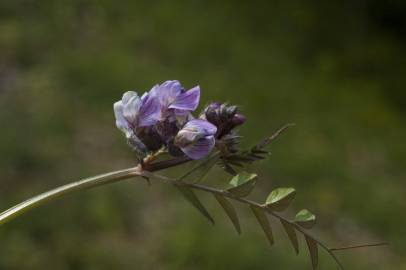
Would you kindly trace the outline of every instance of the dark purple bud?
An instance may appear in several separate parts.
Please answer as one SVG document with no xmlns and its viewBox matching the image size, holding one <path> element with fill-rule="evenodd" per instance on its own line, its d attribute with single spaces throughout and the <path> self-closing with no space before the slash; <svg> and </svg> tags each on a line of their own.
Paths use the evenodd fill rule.
<svg viewBox="0 0 406 270">
<path fill-rule="evenodd" d="M 237 106 L 234 105 L 230 106 L 223 104 L 220 109 L 220 113 L 222 118 L 225 119 L 230 119 L 236 114 L 237 110 Z"/>
<path fill-rule="evenodd" d="M 218 125 L 219 121 L 219 116 L 218 109 L 220 108 L 221 104 L 218 102 L 213 102 L 206 107 L 203 113 L 200 118 L 204 119 L 210 122 L 215 125 Z"/>
<path fill-rule="evenodd" d="M 244 124 L 246 120 L 246 117 L 244 115 L 237 113 L 237 115 L 236 113 L 232 119 L 232 122 L 234 126 L 238 126 Z"/>
<path fill-rule="evenodd" d="M 200 118 L 204 119 L 215 125 L 217 128 L 216 138 L 221 138 L 225 135 L 229 134 L 235 127 L 243 124 L 246 120 L 244 116 L 238 113 L 237 112 L 239 107 L 225 104 L 221 104 L 217 102 L 214 102 L 207 106 Z"/>
<path fill-rule="evenodd" d="M 208 105 L 206 109 L 210 109 L 215 110 L 219 108 L 220 108 L 221 104 L 220 102 L 212 102 L 212 103 Z"/>
</svg>

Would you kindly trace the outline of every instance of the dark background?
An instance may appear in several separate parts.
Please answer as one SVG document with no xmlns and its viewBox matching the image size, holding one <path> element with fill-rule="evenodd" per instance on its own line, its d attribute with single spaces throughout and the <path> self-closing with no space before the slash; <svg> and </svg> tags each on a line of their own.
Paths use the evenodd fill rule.
<svg viewBox="0 0 406 270">
<path fill-rule="evenodd" d="M 112 106 L 126 90 L 147 91 L 153 85 L 169 79 L 178 79 L 188 88 L 200 83 L 202 91 L 202 105 L 217 100 L 239 104 L 249 120 L 241 130 L 247 147 L 289 121 L 298 124 L 272 144 L 272 157 L 256 165 L 261 181 L 254 197 L 261 201 L 271 189 L 280 186 L 294 186 L 299 193 L 292 209 L 308 208 L 318 215 L 318 224 L 315 233 L 331 246 L 381 241 L 389 241 L 390 247 L 348 251 L 338 254 L 348 269 L 406 269 L 405 161 L 406 117 L 406 1 L 64 1 L 14 1 L 0 2 L 0 207 L 5 209 L 35 194 L 79 178 L 131 166 L 136 162 L 122 135 L 115 127 Z M 284 233 L 275 221 L 276 246 L 270 248 L 249 210 L 239 206 L 243 229 L 243 236 L 237 237 L 230 223 L 212 197 L 200 194 L 218 223 L 213 228 L 168 185 L 156 184 L 149 187 L 142 181 L 128 181 L 76 194 L 28 213 L 20 218 L 0 227 L 0 269 L 311 269 L 310 262 L 302 240 L 302 254 L 296 257 Z M 320 269 L 334 269 L 335 265 L 327 255 L 321 253 Z M 223 173 L 210 174 L 212 181 L 223 185 L 229 180 Z"/>
</svg>

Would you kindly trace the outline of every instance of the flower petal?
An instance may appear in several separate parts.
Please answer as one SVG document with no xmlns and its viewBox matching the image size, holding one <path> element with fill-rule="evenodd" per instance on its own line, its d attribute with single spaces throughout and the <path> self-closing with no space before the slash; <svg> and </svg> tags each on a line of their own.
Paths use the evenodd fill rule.
<svg viewBox="0 0 406 270">
<path fill-rule="evenodd" d="M 166 107 L 168 106 L 175 101 L 178 95 L 181 94 L 183 88 L 182 87 L 178 80 L 173 80 L 171 81 L 167 81 L 155 88 L 155 86 L 152 91 L 159 99 L 161 104 L 161 106 Z"/>
<path fill-rule="evenodd" d="M 137 92 L 133 91 L 128 91 L 124 93 L 122 97 L 122 100 L 123 104 L 127 104 L 131 98 L 134 98 L 132 97 L 137 96 L 138 98 L 138 96 Z"/>
<path fill-rule="evenodd" d="M 141 109 L 140 107 L 138 118 L 138 126 L 141 127 L 150 126 L 156 124 L 158 120 L 159 120 L 161 115 L 161 111 L 159 101 L 157 97 L 146 93 L 141 97 L 142 102 Z"/>
<path fill-rule="evenodd" d="M 200 88 L 201 87 L 197 86 L 190 90 L 182 93 L 178 95 L 174 101 L 169 107 L 169 108 L 181 110 L 192 111 L 196 110 L 197 107 L 199 103 L 200 97 Z"/>
<path fill-rule="evenodd" d="M 202 137 L 209 136 L 216 134 L 217 130 L 217 127 L 209 122 L 205 120 L 201 119 L 193 119 L 186 123 L 182 130 L 185 130 L 191 132 L 195 132 L 201 134 Z"/>
<path fill-rule="evenodd" d="M 122 101 L 117 101 L 119 102 L 114 103 L 114 112 L 116 120 L 116 126 L 122 131 L 126 134 L 126 137 L 130 137 L 133 132 L 129 124 L 125 118 L 123 114 L 123 106 Z"/>
<path fill-rule="evenodd" d="M 140 108 L 142 104 L 142 102 L 140 98 L 136 92 L 132 91 L 129 91 L 124 94 L 122 99 L 123 105 L 123 114 L 125 118 L 131 125 L 136 126 L 137 116 L 139 113 Z"/>
<path fill-rule="evenodd" d="M 200 139 L 193 144 L 191 144 L 185 147 L 180 148 L 186 155 L 192 159 L 199 159 L 203 158 L 209 154 L 213 148 L 215 144 L 215 140 L 214 136 L 208 136 Z"/>
<path fill-rule="evenodd" d="M 181 129 L 177 134 L 174 141 L 176 146 L 183 147 L 192 144 L 198 140 L 204 137 L 202 134 L 194 131 L 190 131 L 185 129 Z"/>
</svg>

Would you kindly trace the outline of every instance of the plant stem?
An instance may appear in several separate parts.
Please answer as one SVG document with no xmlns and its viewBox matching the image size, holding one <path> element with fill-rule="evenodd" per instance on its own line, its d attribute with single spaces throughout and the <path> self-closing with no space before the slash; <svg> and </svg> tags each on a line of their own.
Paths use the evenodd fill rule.
<svg viewBox="0 0 406 270">
<path fill-rule="evenodd" d="M 182 157 L 166 160 L 148 164 L 144 164 L 144 170 L 149 171 L 156 171 L 172 167 L 186 163 L 190 161 L 191 161 L 191 159 L 185 156 L 186 157 Z"/>
<path fill-rule="evenodd" d="M 130 178 L 136 176 L 140 176 L 140 171 L 139 167 L 134 167 L 126 169 L 112 172 L 87 178 L 71 183 L 61 186 L 44 193 L 40 194 L 25 201 L 5 211 L 0 214 L 0 225 L 5 223 L 11 220 L 25 212 L 31 209 L 65 195 L 72 193 L 76 191 L 88 189 L 98 186 L 119 181 L 121 180 Z"/>
<path fill-rule="evenodd" d="M 368 247 L 373 247 L 386 246 L 390 244 L 386 243 L 375 243 L 373 244 L 366 244 L 358 245 L 348 246 L 336 248 L 330 248 L 331 251 L 341 251 L 353 249 L 356 249 Z"/>
<path fill-rule="evenodd" d="M 191 159 L 183 157 L 149 164 L 148 156 L 144 161 L 143 168 L 139 165 L 131 168 L 111 172 L 87 178 L 64 185 L 38 195 L 20 203 L 0 213 L 0 225 L 1 225 L 9 221 L 31 209 L 58 198 L 76 191 L 84 190 L 103 185 L 116 182 L 136 176 L 142 176 L 142 170 L 156 171 L 168 168 L 191 161 L 189 160 Z"/>
</svg>

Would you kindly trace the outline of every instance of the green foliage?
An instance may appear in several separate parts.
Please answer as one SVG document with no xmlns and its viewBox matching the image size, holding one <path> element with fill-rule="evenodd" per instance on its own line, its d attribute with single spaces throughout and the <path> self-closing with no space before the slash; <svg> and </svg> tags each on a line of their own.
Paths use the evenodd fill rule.
<svg viewBox="0 0 406 270">
<path fill-rule="evenodd" d="M 233 177 L 230 183 L 233 187 L 231 189 L 240 188 L 242 189 L 230 193 L 230 189 L 225 190 L 197 184 L 184 182 L 148 172 L 145 172 L 141 175 L 163 180 L 188 191 L 184 195 L 202 214 L 212 220 L 207 211 L 192 190 L 193 189 L 199 190 L 213 194 L 232 222 L 239 235 L 241 231 L 239 220 L 236 211 L 228 199 L 236 200 L 249 206 L 265 234 L 270 244 L 274 245 L 274 240 L 272 228 L 267 216 L 268 214 L 279 220 L 287 234 L 290 241 L 297 255 L 299 252 L 299 245 L 296 232 L 302 234 L 305 238 L 309 251 L 313 269 L 316 269 L 318 262 L 318 246 L 321 246 L 331 257 L 341 269 L 345 269 L 333 252 L 340 250 L 340 248 L 329 248 L 304 230 L 312 228 L 315 223 L 315 216 L 307 210 L 303 209 L 296 215 L 294 223 L 276 213 L 285 209 L 290 203 L 295 195 L 296 191 L 292 188 L 280 188 L 276 189 L 268 196 L 267 203 L 262 205 L 243 198 L 251 192 L 255 184 L 251 185 L 248 190 L 245 186 L 249 183 L 255 181 L 257 175 L 244 172 Z"/>
<path fill-rule="evenodd" d="M 297 236 L 295 231 L 295 227 L 293 225 L 286 221 L 282 219 L 280 219 L 282 225 L 287 234 L 292 245 L 297 255 L 298 253 L 299 255 L 299 245 Z"/>
<path fill-rule="evenodd" d="M 189 188 L 185 186 L 179 185 L 175 185 L 175 186 L 180 192 L 186 200 L 192 204 L 202 215 L 214 225 L 214 220 L 209 213 L 195 193 Z"/>
<path fill-rule="evenodd" d="M 230 184 L 231 187 L 227 189 L 227 191 L 238 197 L 244 197 L 248 195 L 252 191 L 255 186 L 257 177 L 257 175 L 252 173 L 243 172 L 233 177 L 229 184 Z"/>
<path fill-rule="evenodd" d="M 294 221 L 299 225 L 307 229 L 310 229 L 315 225 L 316 221 L 316 216 L 306 209 L 303 209 L 297 213 Z"/>
<path fill-rule="evenodd" d="M 183 181 L 187 181 L 195 183 L 197 183 L 203 180 L 203 179 L 214 165 L 218 162 L 219 158 L 219 153 L 215 153 L 210 156 L 210 157 L 198 162 L 192 169 L 180 177 L 179 180 Z"/>
<path fill-rule="evenodd" d="M 259 207 L 254 206 L 250 206 L 250 207 L 256 218 L 261 227 L 265 234 L 270 244 L 272 245 L 274 244 L 274 240 L 271 226 L 267 217 L 263 209 Z"/>
<path fill-rule="evenodd" d="M 316 241 L 312 238 L 306 235 L 305 236 L 306 244 L 307 244 L 309 251 L 311 259 L 311 261 L 313 269 L 316 269 L 318 264 L 318 245 Z"/>
<path fill-rule="evenodd" d="M 241 231 L 239 219 L 235 210 L 232 204 L 223 196 L 219 194 L 214 194 L 214 195 L 216 199 L 222 207 L 230 219 L 236 230 L 238 234 L 241 234 Z"/>
<path fill-rule="evenodd" d="M 293 188 L 278 188 L 274 190 L 270 193 L 270 194 L 266 200 L 266 206 L 275 211 L 283 211 L 287 208 L 288 208 L 290 204 L 294 198 L 296 194 L 296 190 Z"/>
<path fill-rule="evenodd" d="M 248 150 L 242 151 L 236 152 L 238 153 L 228 154 L 228 153 L 221 156 L 219 163 L 224 170 L 232 175 L 237 175 L 238 171 L 235 167 L 243 167 L 254 162 L 264 159 L 271 153 L 264 148 L 267 146 L 274 140 L 283 132 L 288 128 L 295 124 L 287 124 L 275 132 L 272 136 L 265 138 Z"/>
</svg>

